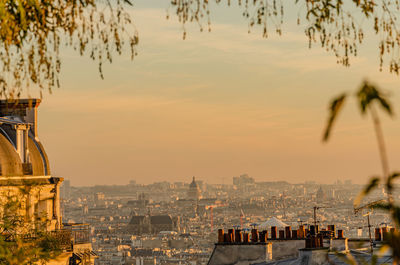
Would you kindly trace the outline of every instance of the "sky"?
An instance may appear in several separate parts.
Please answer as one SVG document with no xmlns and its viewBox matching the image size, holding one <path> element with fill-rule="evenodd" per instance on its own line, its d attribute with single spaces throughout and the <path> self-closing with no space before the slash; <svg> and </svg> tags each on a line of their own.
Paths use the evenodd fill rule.
<svg viewBox="0 0 400 265">
<path fill-rule="evenodd" d="M 62 54 L 61 87 L 45 94 L 39 109 L 39 136 L 49 156 L 52 174 L 69 179 L 74 186 L 126 184 L 131 180 L 144 184 L 160 181 L 191 181 L 192 176 L 210 183 L 232 183 L 232 177 L 247 173 L 258 181 L 274 181 L 283 180 L 295 183 L 310 181 L 332 183 L 337 180 L 351 179 L 355 183 L 366 183 L 371 175 L 380 174 L 381 170 L 377 146 L 371 120 L 367 117 L 361 117 L 353 97 L 348 101 L 335 126 L 331 140 L 323 144 L 321 138 L 328 114 L 328 103 L 333 97 L 345 91 L 354 92 L 365 77 L 388 92 L 396 114 L 393 119 L 382 115 L 384 133 L 392 171 L 400 168 L 400 126 L 398 117 L 400 102 L 399 77 L 384 71 L 379 71 L 377 54 L 373 39 L 364 46 L 350 68 L 337 65 L 335 57 L 317 46 L 310 49 L 302 27 L 297 27 L 291 10 L 286 18 L 282 36 L 271 35 L 268 39 L 262 38 L 261 29 L 254 29 L 249 35 L 247 23 L 237 8 L 213 7 L 212 12 L 212 31 L 200 33 L 197 25 L 189 25 L 186 41 L 182 39 L 182 27 L 173 15 L 166 21 L 168 1 L 155 1 L 137 0 L 131 11 L 139 36 L 138 56 L 132 61 L 125 54 L 104 67 L 104 81 L 100 78 L 96 63 L 67 49 Z"/>
</svg>

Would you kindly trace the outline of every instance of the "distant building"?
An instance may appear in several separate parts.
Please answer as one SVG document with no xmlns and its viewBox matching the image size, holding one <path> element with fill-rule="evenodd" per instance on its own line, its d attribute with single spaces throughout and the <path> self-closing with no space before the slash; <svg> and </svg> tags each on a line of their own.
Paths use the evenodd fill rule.
<svg viewBox="0 0 400 265">
<path fill-rule="evenodd" d="M 191 184 L 190 183 L 188 193 L 187 195 L 188 199 L 193 200 L 199 200 L 201 197 L 201 192 L 199 187 L 196 182 L 195 177 L 193 177 Z"/>
<path fill-rule="evenodd" d="M 70 198 L 70 181 L 68 180 L 64 180 L 61 185 L 61 198 L 67 200 Z"/>
<path fill-rule="evenodd" d="M 145 193 L 140 193 L 137 200 L 129 200 L 126 205 L 132 209 L 138 209 L 136 208 L 144 210 L 150 202 Z"/>
<path fill-rule="evenodd" d="M 94 194 L 94 201 L 96 205 L 96 207 L 101 207 L 105 206 L 105 196 L 103 192 L 98 192 Z"/>
<path fill-rule="evenodd" d="M 321 185 L 317 192 L 316 197 L 318 203 L 323 202 L 326 198 L 324 191 L 323 192 L 322 187 Z"/>
<path fill-rule="evenodd" d="M 352 185 L 352 180 L 350 179 L 347 180 L 346 181 L 345 179 L 344 184 L 348 186 Z"/>
<path fill-rule="evenodd" d="M 130 180 L 129 182 L 129 186 L 130 185 L 134 186 L 137 185 L 136 180 Z"/>
<path fill-rule="evenodd" d="M 173 218 L 169 215 L 157 215 L 153 216 L 147 215 L 143 216 L 133 215 L 127 227 L 127 231 L 132 234 L 135 235 L 151 234 L 155 235 L 163 231 L 177 231 L 179 227 L 179 218 L 177 217 Z"/>
<path fill-rule="evenodd" d="M 243 174 L 238 177 L 233 177 L 233 185 L 238 186 L 243 186 L 251 184 L 254 184 L 255 182 L 254 178 L 250 177 L 246 174 Z"/>
</svg>

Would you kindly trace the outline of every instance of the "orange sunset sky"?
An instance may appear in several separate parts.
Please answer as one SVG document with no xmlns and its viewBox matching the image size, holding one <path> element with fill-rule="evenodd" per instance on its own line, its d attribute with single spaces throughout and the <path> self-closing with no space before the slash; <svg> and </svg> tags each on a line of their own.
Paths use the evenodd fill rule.
<svg viewBox="0 0 400 265">
<path fill-rule="evenodd" d="M 168 1 L 154 1 L 138 0 L 131 11 L 140 39 L 137 56 L 132 63 L 127 55 L 114 59 L 113 64 L 104 67 L 105 80 L 100 79 L 96 63 L 67 49 L 62 52 L 63 66 L 61 76 L 61 88 L 55 89 L 51 95 L 46 92 L 39 110 L 39 135 L 49 155 L 52 173 L 70 180 L 72 185 L 126 184 L 131 179 L 143 184 L 158 181 L 190 181 L 192 176 L 211 183 L 232 183 L 232 177 L 246 172 L 258 181 L 284 180 L 296 183 L 313 180 L 323 183 L 332 183 L 338 179 L 351 179 L 357 183 L 366 183 L 369 176 L 381 172 L 376 142 L 370 119 L 361 117 L 353 99 L 349 100 L 335 127 L 331 141 L 323 145 L 321 138 L 327 115 L 328 103 L 332 97 L 344 91 L 355 91 L 365 77 L 390 93 L 396 116 L 392 119 L 384 117 L 383 123 L 391 169 L 400 170 L 400 129 L 399 116 L 400 96 L 399 77 L 385 71 L 379 72 L 378 52 L 373 38 L 368 38 L 349 68 L 336 64 L 336 58 L 316 45 L 310 50 L 302 26 L 297 26 L 290 11 L 286 14 L 282 37 L 273 34 L 267 39 L 262 38 L 261 29 L 254 28 L 249 35 L 247 24 L 238 8 L 212 7 L 212 32 L 200 33 L 196 25 L 189 25 L 187 39 L 182 41 L 182 28 L 174 16 L 166 20 Z"/>
</svg>

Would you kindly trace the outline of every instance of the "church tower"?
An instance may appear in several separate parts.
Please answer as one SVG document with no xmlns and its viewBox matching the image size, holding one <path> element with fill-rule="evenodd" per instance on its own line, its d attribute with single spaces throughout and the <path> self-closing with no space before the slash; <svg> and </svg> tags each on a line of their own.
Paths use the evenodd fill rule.
<svg viewBox="0 0 400 265">
<path fill-rule="evenodd" d="M 195 180 L 195 177 L 193 177 L 193 179 L 189 187 L 188 194 L 188 199 L 193 200 L 199 200 L 201 197 L 201 192 L 199 187 Z"/>
</svg>

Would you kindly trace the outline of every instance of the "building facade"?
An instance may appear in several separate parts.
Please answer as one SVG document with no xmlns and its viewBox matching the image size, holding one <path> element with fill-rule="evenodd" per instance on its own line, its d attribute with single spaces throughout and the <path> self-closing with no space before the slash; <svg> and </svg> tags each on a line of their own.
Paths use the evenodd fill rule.
<svg viewBox="0 0 400 265">
<path fill-rule="evenodd" d="M 1 206 L 0 211 L 3 221 L 11 216 L 14 218 L 21 217 L 23 221 L 18 227 L 17 233 L 27 233 L 34 231 L 48 232 L 57 237 L 61 242 L 63 253 L 47 264 L 76 264 L 85 260 L 86 264 L 93 264 L 95 255 L 91 250 L 89 235 L 89 230 L 83 229 L 79 225 L 73 229 L 62 224 L 62 218 L 60 208 L 60 185 L 63 179 L 51 175 L 48 157 L 38 137 L 37 109 L 41 101 L 37 99 L 20 99 L 12 101 L 0 100 L 0 202 Z M 10 201 L 18 206 L 10 214 Z M 81 240 L 76 241 L 76 235 L 80 235 Z"/>
</svg>

